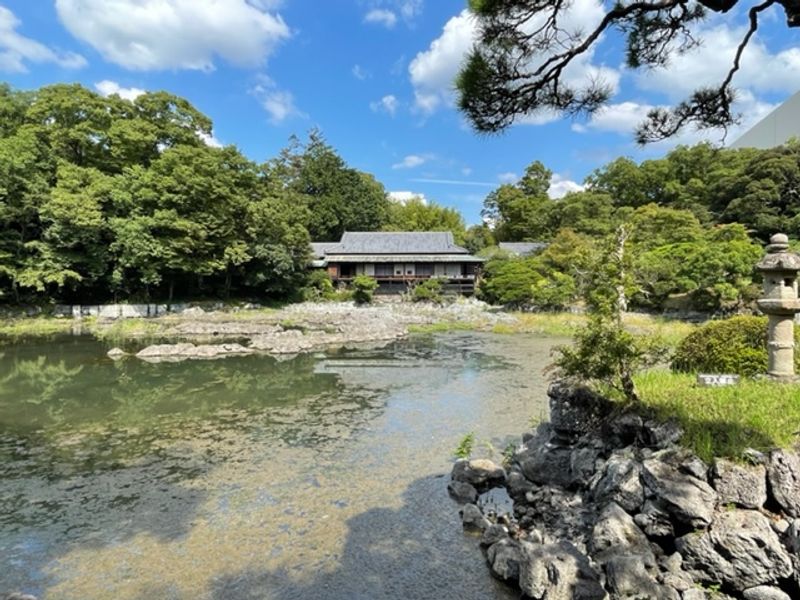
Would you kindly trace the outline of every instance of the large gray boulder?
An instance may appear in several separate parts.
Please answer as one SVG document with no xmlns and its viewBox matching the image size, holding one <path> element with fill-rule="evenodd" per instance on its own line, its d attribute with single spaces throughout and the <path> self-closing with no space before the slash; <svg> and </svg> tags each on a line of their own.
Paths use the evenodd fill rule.
<svg viewBox="0 0 800 600">
<path fill-rule="evenodd" d="M 522 590 L 527 596 L 536 600 L 604 600 L 607 595 L 587 557 L 578 551 L 576 547 L 566 541 L 551 544 L 539 544 L 521 543 L 522 557 L 520 564 L 519 583 Z"/>
<path fill-rule="evenodd" d="M 757 586 L 744 591 L 742 595 L 745 600 L 793 600 L 790 596 L 779 588 L 768 586 Z"/>
<path fill-rule="evenodd" d="M 735 510 L 719 513 L 708 531 L 688 534 L 675 540 L 677 549 L 682 555 L 684 568 L 700 581 L 708 583 L 721 583 L 738 591 L 775 582 L 792 574 L 792 561 L 772 529 L 768 519 L 757 511 Z"/>
<path fill-rule="evenodd" d="M 719 502 L 724 505 L 731 504 L 742 507 L 756 509 L 761 508 L 765 503 L 767 499 L 766 468 L 762 465 L 740 465 L 724 459 L 716 459 L 711 472 L 711 481 L 719 497 Z"/>
<path fill-rule="evenodd" d="M 522 556 L 519 542 L 507 538 L 499 541 L 488 548 L 487 553 L 487 560 L 493 574 L 500 579 L 507 582 L 517 582 L 519 578 Z"/>
<path fill-rule="evenodd" d="M 646 568 L 654 568 L 656 564 L 655 556 L 645 535 L 635 523 L 632 517 L 618 505 L 612 502 L 606 506 L 600 514 L 593 528 L 590 543 L 590 549 L 592 556 L 597 563 L 603 564 L 615 557 L 622 555 L 629 555 L 636 556 L 638 561 Z"/>
<path fill-rule="evenodd" d="M 648 495 L 652 497 L 674 517 L 679 521 L 694 527 L 703 527 L 709 525 L 713 517 L 714 508 L 717 501 L 717 494 L 706 482 L 690 474 L 681 471 L 675 466 L 656 456 L 643 462 L 642 478 Z"/>
<path fill-rule="evenodd" d="M 782 450 L 774 450 L 770 455 L 767 470 L 770 493 L 776 502 L 785 513 L 794 517 L 800 517 L 800 457 L 797 452 Z"/>
<path fill-rule="evenodd" d="M 479 490 L 502 485 L 506 477 L 505 470 L 490 460 L 486 459 L 459 459 L 454 465 L 451 474 L 451 480 L 466 483 L 474 487 Z"/>
<path fill-rule="evenodd" d="M 543 444 L 535 444 L 518 453 L 515 459 L 518 463 L 522 473 L 526 479 L 537 484 L 555 486 L 566 489 L 572 487 L 575 481 L 572 471 L 572 449 L 555 443 L 548 442 Z"/>
<path fill-rule="evenodd" d="M 569 437 L 577 437 L 597 429 L 614 406 L 607 400 L 586 387 L 578 387 L 562 382 L 555 382 L 548 388 L 548 395 L 550 399 L 550 422 L 552 427 L 558 434 Z"/>
<path fill-rule="evenodd" d="M 468 483 L 460 481 L 452 481 L 448 483 L 447 489 L 450 497 L 460 504 L 473 504 L 477 501 L 478 493 L 475 487 Z"/>
<path fill-rule="evenodd" d="M 525 497 L 526 493 L 533 491 L 536 486 L 533 482 L 529 481 L 523 474 L 519 465 L 515 464 L 510 468 L 505 485 L 509 495 L 516 502 L 521 502 Z"/>
<path fill-rule="evenodd" d="M 486 547 L 491 546 L 501 541 L 510 537 L 509 535 L 508 528 L 504 525 L 497 523 L 495 523 L 486 528 L 483 533 L 481 538 L 480 545 Z"/>
<path fill-rule="evenodd" d="M 663 507 L 653 500 L 647 500 L 642 508 L 642 512 L 638 514 L 634 517 L 634 521 L 649 537 L 670 537 L 674 535 L 674 527 L 669 514 Z"/>
<path fill-rule="evenodd" d="M 607 586 L 614 599 L 638 599 L 680 600 L 680 595 L 675 589 L 659 584 L 648 570 L 640 558 L 634 555 L 627 554 L 614 556 L 605 565 Z"/>
<path fill-rule="evenodd" d="M 491 524 L 477 505 L 473 504 L 465 504 L 460 511 L 463 526 L 466 530 L 484 532 Z"/>
<path fill-rule="evenodd" d="M 641 466 L 633 457 L 631 453 L 623 451 L 615 451 L 609 458 L 596 478 L 592 481 L 590 489 L 593 497 L 597 502 L 602 503 L 609 501 L 613 501 L 629 512 L 637 512 L 644 502 L 644 489 L 640 480 Z"/>
</svg>

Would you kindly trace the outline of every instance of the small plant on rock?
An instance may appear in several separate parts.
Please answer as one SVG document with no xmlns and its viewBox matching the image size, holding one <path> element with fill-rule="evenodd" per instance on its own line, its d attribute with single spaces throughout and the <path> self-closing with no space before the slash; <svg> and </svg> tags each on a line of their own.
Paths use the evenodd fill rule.
<svg viewBox="0 0 800 600">
<path fill-rule="evenodd" d="M 454 456 L 459 459 L 468 459 L 472 454 L 476 438 L 474 432 L 469 432 L 460 441 L 454 452 Z"/>
<path fill-rule="evenodd" d="M 372 303 L 374 291 L 377 289 L 378 285 L 377 281 L 373 278 L 365 275 L 360 275 L 353 278 L 352 285 L 353 300 L 359 305 Z"/>
</svg>

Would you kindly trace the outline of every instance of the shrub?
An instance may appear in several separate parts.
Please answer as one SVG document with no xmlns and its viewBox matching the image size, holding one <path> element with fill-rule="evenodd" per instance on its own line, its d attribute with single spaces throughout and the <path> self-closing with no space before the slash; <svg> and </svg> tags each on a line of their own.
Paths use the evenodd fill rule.
<svg viewBox="0 0 800 600">
<path fill-rule="evenodd" d="M 671 365 L 674 371 L 687 372 L 735 373 L 744 376 L 751 376 L 766 373 L 768 366 L 767 337 L 767 317 L 741 316 L 727 319 L 709 322 L 685 338 L 678 346 Z M 800 331 L 796 331 L 796 337 L 800 337 Z"/>
<path fill-rule="evenodd" d="M 576 297 L 576 286 L 574 278 L 567 274 L 561 273 L 557 271 L 551 271 L 547 276 L 543 276 L 535 283 L 531 287 L 531 298 L 530 302 L 533 307 L 544 309 L 563 309 L 573 302 Z"/>
<path fill-rule="evenodd" d="M 443 283 L 441 279 L 437 278 L 431 278 L 419 283 L 413 288 L 412 295 L 413 302 L 428 302 L 441 303 L 443 299 L 442 291 L 443 287 Z"/>
<path fill-rule="evenodd" d="M 378 285 L 377 281 L 373 278 L 365 275 L 360 275 L 353 278 L 352 285 L 353 299 L 357 305 L 372 303 L 373 298 L 373 294 Z"/>
<path fill-rule="evenodd" d="M 303 299 L 307 301 L 326 300 L 333 299 L 335 295 L 334 285 L 328 273 L 323 270 L 312 270 L 309 275 L 305 286 L 302 291 Z"/>
</svg>

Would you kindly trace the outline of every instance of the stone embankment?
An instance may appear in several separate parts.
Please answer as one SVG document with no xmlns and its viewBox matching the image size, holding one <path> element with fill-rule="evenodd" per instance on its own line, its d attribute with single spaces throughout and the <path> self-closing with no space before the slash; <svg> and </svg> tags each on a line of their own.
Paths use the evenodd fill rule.
<svg viewBox="0 0 800 600">
<path fill-rule="evenodd" d="M 515 317 L 491 310 L 487 304 L 473 300 L 464 300 L 445 306 L 423 304 L 393 303 L 359 307 L 351 303 L 307 303 L 291 305 L 258 318 L 242 318 L 240 313 L 205 312 L 196 307 L 177 316 L 153 320 L 161 326 L 154 336 L 167 341 L 176 340 L 181 342 L 148 346 L 135 355 L 150 362 L 195 359 L 209 359 L 257 353 L 288 355 L 363 344 L 385 344 L 406 336 L 410 326 L 440 323 L 479 323 L 490 327 L 499 323 L 512 321 Z M 108 354 L 115 359 L 127 356 L 123 350 L 114 347 Z M 206 343 L 212 339 L 224 340 L 229 343 Z M 188 343 L 201 339 L 203 343 Z"/>
<path fill-rule="evenodd" d="M 551 420 L 525 436 L 507 471 L 487 460 L 463 460 L 455 463 L 449 488 L 452 497 L 465 505 L 461 510 L 464 527 L 479 532 L 489 567 L 495 576 L 521 588 L 525 596 L 539 600 L 661 599 L 670 600 L 788 600 L 800 598 L 800 454 L 779 449 L 766 454 L 750 450 L 742 464 L 719 459 L 710 465 L 677 444 L 682 432 L 676 424 L 652 422 L 633 413 L 614 414 L 612 404 L 587 390 L 554 384 L 550 391 Z M 482 505 L 479 494 L 497 486 L 505 487 L 513 502 L 513 514 L 498 516 Z"/>
</svg>

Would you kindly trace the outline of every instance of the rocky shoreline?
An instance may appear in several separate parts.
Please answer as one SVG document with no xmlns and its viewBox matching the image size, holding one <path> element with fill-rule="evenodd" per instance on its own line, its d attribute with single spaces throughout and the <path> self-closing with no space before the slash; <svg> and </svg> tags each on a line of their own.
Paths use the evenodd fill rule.
<svg viewBox="0 0 800 600">
<path fill-rule="evenodd" d="M 410 326 L 442 323 L 457 324 L 480 324 L 487 327 L 515 320 L 513 316 L 494 310 L 484 303 L 474 300 L 465 300 L 444 306 L 421 304 L 398 303 L 357 306 L 352 303 L 305 303 L 293 305 L 253 318 L 242 318 L 240 313 L 205 312 L 195 307 L 177 316 L 149 319 L 159 327 L 153 335 L 162 343 L 149 346 L 136 353 L 136 357 L 150 362 L 198 359 L 212 359 L 258 353 L 286 356 L 335 348 L 377 343 L 386 344 L 408 335 Z M 118 359 L 128 355 L 123 349 L 115 348 L 108 353 L 111 358 Z"/>
<path fill-rule="evenodd" d="M 631 412 L 616 412 L 612 404 L 586 389 L 554 384 L 550 390 L 551 420 L 525 436 L 506 470 L 485 459 L 461 460 L 454 465 L 448 490 L 460 504 L 464 528 L 478 532 L 492 574 L 521 589 L 525 596 L 539 600 L 662 599 L 669 600 L 788 600 L 800 598 L 800 456 L 796 451 L 776 450 L 766 454 L 749 450 L 743 464 L 720 459 L 709 465 L 677 443 L 683 433 L 676 424 L 651 421 Z M 513 501 L 513 514 L 498 516 L 480 495 L 495 487 L 504 487 Z"/>
</svg>

